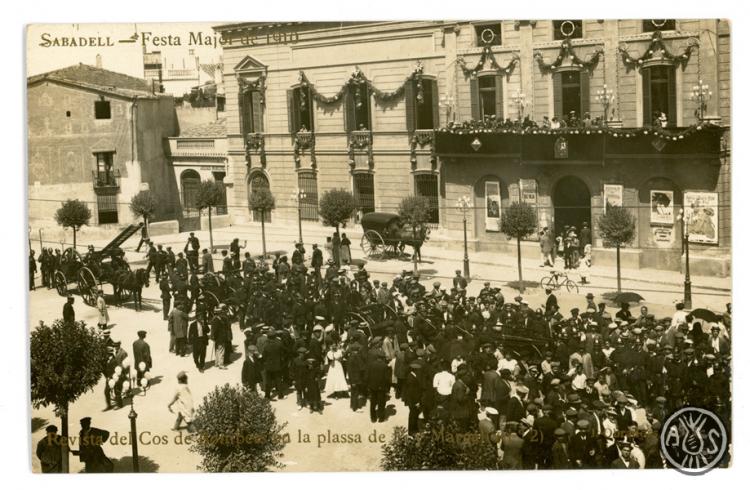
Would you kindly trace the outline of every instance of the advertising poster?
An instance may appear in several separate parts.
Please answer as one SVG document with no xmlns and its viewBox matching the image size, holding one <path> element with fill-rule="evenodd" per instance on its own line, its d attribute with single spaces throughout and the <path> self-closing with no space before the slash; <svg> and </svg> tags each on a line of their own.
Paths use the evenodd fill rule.
<svg viewBox="0 0 750 490">
<path fill-rule="evenodd" d="M 684 197 L 684 205 L 688 236 L 691 243 L 718 244 L 718 194 L 710 192 L 685 192 Z"/>
<path fill-rule="evenodd" d="M 498 181 L 489 181 L 485 183 L 486 208 L 485 227 L 486 231 L 500 231 L 501 206 L 500 185 Z"/>
</svg>

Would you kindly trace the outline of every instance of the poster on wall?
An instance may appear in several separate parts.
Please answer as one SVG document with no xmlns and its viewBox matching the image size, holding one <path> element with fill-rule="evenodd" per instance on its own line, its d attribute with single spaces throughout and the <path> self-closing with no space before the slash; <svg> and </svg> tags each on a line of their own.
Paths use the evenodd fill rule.
<svg viewBox="0 0 750 490">
<path fill-rule="evenodd" d="M 718 244 L 718 193 L 706 192 L 684 192 L 684 200 L 685 218 L 687 225 L 687 231 L 689 238 L 689 242 L 695 243 Z"/>
<path fill-rule="evenodd" d="M 650 222 L 656 224 L 674 224 L 674 196 L 673 191 L 659 190 L 650 190 Z"/>
<path fill-rule="evenodd" d="M 617 206 L 621 207 L 623 204 L 623 185 L 615 185 L 605 184 L 603 189 L 604 199 L 604 214 L 608 206 Z"/>
<path fill-rule="evenodd" d="M 536 180 L 532 179 L 520 179 L 519 185 L 520 189 L 521 198 L 521 202 L 526 203 L 532 206 L 532 207 L 536 206 L 537 200 L 537 184 Z"/>
<path fill-rule="evenodd" d="M 499 182 L 487 181 L 485 184 L 486 208 L 485 225 L 485 231 L 500 231 L 501 205 L 500 186 Z"/>
</svg>

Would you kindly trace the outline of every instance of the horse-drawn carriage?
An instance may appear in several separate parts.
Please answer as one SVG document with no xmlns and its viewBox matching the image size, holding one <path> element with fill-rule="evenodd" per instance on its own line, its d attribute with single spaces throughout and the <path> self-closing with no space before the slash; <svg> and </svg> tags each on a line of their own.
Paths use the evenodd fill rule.
<svg viewBox="0 0 750 490">
<path fill-rule="evenodd" d="M 364 215 L 360 221 L 364 232 L 360 244 L 365 256 L 369 258 L 379 258 L 389 255 L 402 256 L 406 245 L 416 249 L 420 248 L 429 235 L 429 228 L 424 227 L 420 230 L 413 230 L 410 226 L 406 225 L 398 214 L 379 212 L 372 212 Z"/>
<path fill-rule="evenodd" d="M 62 255 L 60 265 L 54 277 L 56 290 L 62 296 L 67 295 L 69 291 L 69 285 L 73 282 L 77 283 L 76 289 L 87 305 L 93 306 L 96 302 L 97 293 L 103 284 L 108 282 L 113 285 L 114 293 L 117 300 L 128 299 L 134 294 L 137 306 L 140 304 L 140 291 L 143 285 L 148 285 L 148 278 L 143 269 L 133 272 L 124 258 L 124 252 L 120 247 L 127 239 L 140 230 L 144 224 L 130 225 L 101 250 L 96 251 L 90 246 L 88 252 L 83 256 L 73 248 L 66 249 Z"/>
<path fill-rule="evenodd" d="M 235 318 L 239 312 L 241 305 L 245 302 L 243 282 L 239 272 L 226 275 L 218 273 L 207 272 L 200 280 L 201 294 L 203 304 L 207 311 L 211 312 L 220 304 L 226 304 L 232 318 Z"/>
</svg>

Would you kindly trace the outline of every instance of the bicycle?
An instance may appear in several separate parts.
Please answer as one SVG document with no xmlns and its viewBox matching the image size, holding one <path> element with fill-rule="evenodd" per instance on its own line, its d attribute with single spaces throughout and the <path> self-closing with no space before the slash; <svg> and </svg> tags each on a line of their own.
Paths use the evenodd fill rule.
<svg viewBox="0 0 750 490">
<path fill-rule="evenodd" d="M 578 293 L 579 291 L 578 285 L 572 280 L 568 278 L 567 273 L 556 271 L 551 271 L 549 276 L 543 277 L 540 282 L 542 288 L 545 289 L 558 290 L 564 286 L 568 292 L 573 292 Z"/>
</svg>

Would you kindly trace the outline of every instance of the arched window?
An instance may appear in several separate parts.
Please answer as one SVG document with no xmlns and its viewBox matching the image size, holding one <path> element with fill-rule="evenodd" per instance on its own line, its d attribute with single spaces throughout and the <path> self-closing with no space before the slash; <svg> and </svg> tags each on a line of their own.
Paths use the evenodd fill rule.
<svg viewBox="0 0 750 490">
<path fill-rule="evenodd" d="M 265 174 L 261 171 L 255 171 L 250 177 L 248 183 L 248 198 L 255 191 L 262 188 L 270 189 L 270 185 L 268 179 Z M 253 211 L 253 220 L 259 222 L 261 221 L 261 213 L 259 212 Z M 268 213 L 264 218 L 265 223 L 271 222 L 271 213 Z"/>
<path fill-rule="evenodd" d="M 196 199 L 201 180 L 200 176 L 196 170 L 189 169 L 182 172 L 180 179 L 181 180 L 182 200 L 183 209 L 186 213 L 197 212 Z"/>
</svg>

